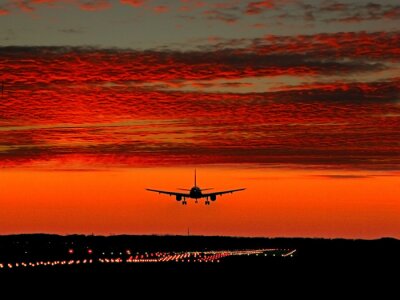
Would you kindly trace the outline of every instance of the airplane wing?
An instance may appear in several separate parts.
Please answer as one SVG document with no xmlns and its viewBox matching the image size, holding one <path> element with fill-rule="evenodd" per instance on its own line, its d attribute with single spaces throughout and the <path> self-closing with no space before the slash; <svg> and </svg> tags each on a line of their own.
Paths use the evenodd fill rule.
<svg viewBox="0 0 400 300">
<path fill-rule="evenodd" d="M 146 190 L 159 193 L 162 194 L 166 194 L 170 196 L 175 196 L 190 197 L 190 194 L 186 193 L 182 193 L 176 192 L 166 191 L 151 189 L 146 189 Z"/>
<path fill-rule="evenodd" d="M 231 190 L 216 192 L 210 193 L 206 193 L 202 194 L 202 197 L 219 196 L 220 195 L 231 193 L 238 191 L 246 190 L 244 189 L 246 188 L 242 188 L 238 189 Z"/>
</svg>

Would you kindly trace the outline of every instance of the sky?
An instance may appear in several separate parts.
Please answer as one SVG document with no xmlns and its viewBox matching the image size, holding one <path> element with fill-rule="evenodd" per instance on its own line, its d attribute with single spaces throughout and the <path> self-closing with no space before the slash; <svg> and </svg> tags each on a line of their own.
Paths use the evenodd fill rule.
<svg viewBox="0 0 400 300">
<path fill-rule="evenodd" d="M 270 0 L 263 1 L 225 0 L 210 1 L 188 0 L 0 0 L 0 81 L 2 85 L 0 100 L 0 234 L 36 232 L 115 234 L 186 234 L 189 227 L 193 234 L 217 235 L 375 238 L 390 236 L 400 238 L 400 108 L 400 5 L 398 1 Z M 193 203 L 183 206 L 173 198 L 144 191 L 148 187 L 170 190 L 192 187 L 195 167 L 200 187 L 212 187 L 216 190 L 246 187 L 245 191 L 220 197 L 209 206 Z"/>
</svg>

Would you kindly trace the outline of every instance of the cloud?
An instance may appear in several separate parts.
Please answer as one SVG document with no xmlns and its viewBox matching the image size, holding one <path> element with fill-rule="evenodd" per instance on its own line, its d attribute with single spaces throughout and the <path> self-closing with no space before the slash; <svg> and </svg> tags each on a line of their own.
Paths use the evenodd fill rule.
<svg viewBox="0 0 400 300">
<path fill-rule="evenodd" d="M 307 5 L 309 6 L 302 6 L 308 9 L 308 11 L 312 11 L 314 15 L 317 15 L 319 20 L 330 23 L 334 22 L 345 23 L 356 23 L 381 20 L 396 20 L 400 19 L 400 5 L 375 3 L 376 2 L 360 3 L 355 2 L 351 3 L 346 3 L 334 1 L 323 2 L 320 6 Z"/>
<path fill-rule="evenodd" d="M 9 15 L 10 13 L 11 12 L 7 9 L 1 8 L 0 6 L 0 16 Z"/>
<path fill-rule="evenodd" d="M 89 0 L 91 1 L 85 0 L 79 4 L 79 6 L 82 10 L 91 11 L 98 11 L 107 9 L 111 8 L 111 3 L 107 0 Z"/>
<path fill-rule="evenodd" d="M 165 5 L 160 5 L 156 6 L 153 8 L 154 12 L 155 12 L 160 14 L 165 13 L 169 11 L 169 7 Z"/>
<path fill-rule="evenodd" d="M 314 177 L 318 177 L 330 179 L 366 179 L 380 177 L 385 177 L 398 176 L 397 172 L 383 174 L 378 172 L 374 173 L 364 174 L 327 174 L 311 175 Z"/>
<path fill-rule="evenodd" d="M 284 99 L 290 100 L 315 101 L 322 100 L 326 101 L 357 102 L 363 102 L 365 103 L 370 101 L 385 102 L 398 102 L 400 99 L 400 78 L 396 78 L 390 81 L 381 81 L 365 83 L 342 83 L 338 82 L 327 84 L 315 84 L 298 85 L 293 87 L 285 86 L 279 87 L 278 95 Z"/>
<path fill-rule="evenodd" d="M 206 47 L 191 51 L 111 49 L 84 47 L 0 47 L 0 80 L 5 82 L 4 96 L 0 103 L 0 167 L 26 166 L 41 168 L 100 168 L 104 166 L 121 167 L 199 163 L 254 163 L 260 165 L 294 165 L 304 168 L 331 169 L 399 170 L 400 82 L 395 66 L 400 58 L 398 32 L 350 32 L 343 33 L 289 36 L 267 36 L 256 39 L 229 40 L 216 38 Z M 237 93 L 235 89 L 257 85 L 260 78 L 267 82 L 284 74 L 297 82 L 291 85 L 286 82 L 264 91 Z M 362 81 L 369 73 L 386 69 L 392 77 Z M 208 87 L 218 91 L 205 91 Z"/>
<path fill-rule="evenodd" d="M 327 2 L 323 3 L 320 9 L 321 11 L 332 12 L 341 12 L 346 11 L 350 8 L 350 4 L 348 3 L 344 3 L 332 1 Z"/>
<path fill-rule="evenodd" d="M 367 175 L 361 175 L 343 174 L 328 174 L 326 175 L 316 175 L 313 177 L 318 177 L 332 179 L 367 179 L 375 176 Z"/>
<path fill-rule="evenodd" d="M 264 10 L 268 10 L 272 9 L 276 7 L 275 0 L 264 0 L 266 1 L 251 2 L 247 4 L 246 13 L 246 14 L 250 15 L 261 14 Z"/>
<path fill-rule="evenodd" d="M 112 8 L 112 1 L 108 0 L 8 0 L 6 4 L 4 9 L 0 10 L 0 11 L 9 12 L 15 9 L 28 13 L 34 12 L 38 7 L 45 6 L 49 8 L 56 7 L 60 8 L 68 5 L 72 5 L 81 9 L 85 11 L 100 11 Z M 118 4 L 125 5 L 129 5 L 135 7 L 140 7 L 149 1 L 145 0 L 120 0 Z"/>
<path fill-rule="evenodd" d="M 50 86 L 32 86 L 26 84 L 17 88 L 7 83 L 6 92 L 7 105 L 0 104 L 0 166 L 44 166 L 54 165 L 64 168 L 69 165 L 98 167 L 105 166 L 122 167 L 126 166 L 171 165 L 194 163 L 251 163 L 273 165 L 296 165 L 301 167 L 381 170 L 382 169 L 400 169 L 398 137 L 399 117 L 386 118 L 387 113 L 400 113 L 400 107 L 391 100 L 390 91 L 385 100 L 385 89 L 383 83 L 369 83 L 369 89 L 379 96 L 372 102 L 353 99 L 352 93 L 340 92 L 341 101 L 329 101 L 332 97 L 339 98 L 334 88 L 327 89 L 316 87 L 306 93 L 291 90 L 266 93 L 235 94 L 231 93 L 176 92 L 144 90 L 122 84 L 118 85 L 89 86 L 75 82 L 68 85 L 55 82 Z M 399 82 L 391 84 L 399 88 Z M 372 96 L 365 93 L 364 98 Z"/>
<path fill-rule="evenodd" d="M 30 0 L 25 0 L 25 2 L 31 2 L 33 4 L 46 4 L 50 5 L 55 4 L 61 2 L 63 2 L 63 0 L 32 0 L 28 1 Z"/>
<path fill-rule="evenodd" d="M 393 7 L 390 8 L 385 11 L 384 10 L 383 16 L 384 18 L 389 19 L 397 20 L 400 19 L 400 4 L 399 6 Z"/>
<path fill-rule="evenodd" d="M 243 41 L 243 46 L 235 41 L 223 41 L 204 50 L 182 52 L 172 50 L 144 51 L 109 49 L 54 47 L 0 47 L 0 58 L 7 60 L 7 67 L 0 68 L 10 80 L 18 84 L 28 81 L 35 84 L 49 85 L 55 83 L 101 84 L 103 82 L 112 82 L 116 84 L 126 82 L 155 82 L 159 81 L 170 82 L 182 80 L 199 80 L 236 79 L 250 77 L 259 77 L 288 75 L 293 76 L 326 76 L 360 74 L 392 68 L 392 63 L 400 59 L 399 45 L 400 41 L 399 33 L 362 33 L 321 34 L 308 36 L 267 36 L 261 39 Z M 238 44 L 239 48 L 228 48 L 233 44 Z M 23 58 L 23 62 L 16 58 Z"/>
<path fill-rule="evenodd" d="M 269 24 L 286 24 L 295 21 L 304 21 L 312 24 L 317 22 L 334 23 L 357 23 L 381 20 L 386 21 L 398 20 L 400 17 L 400 5 L 375 3 L 376 2 L 358 3 L 357 1 L 345 3 L 331 0 L 312 3 L 308 1 L 290 0 L 268 0 L 264 1 L 250 1 L 237 6 L 235 2 L 235 13 L 236 21 L 252 18 L 256 22 L 253 24 L 264 24 L 258 21 L 262 20 Z M 232 3 L 228 3 L 221 5 L 215 5 L 213 11 L 215 15 L 220 15 L 229 14 L 228 9 Z M 226 18 L 216 18 L 214 19 L 226 22 Z"/>
<path fill-rule="evenodd" d="M 112 6 L 112 1 L 108 0 L 13 0 L 14 5 L 21 10 L 25 12 L 33 12 L 38 6 L 45 5 L 49 7 L 54 7 L 57 5 L 73 5 L 78 7 L 82 10 L 87 11 L 100 11 L 110 9 Z M 116 4 L 122 5 L 126 5 L 131 6 L 137 8 L 141 8 L 146 6 L 150 2 L 147 0 L 120 0 Z M 154 4 L 153 6 L 147 7 L 155 12 L 160 13 L 164 13 L 168 11 L 169 7 L 165 5 L 158 5 Z"/>
<path fill-rule="evenodd" d="M 181 12 L 186 12 L 190 13 L 197 10 L 201 9 L 207 6 L 207 3 L 203 1 L 196 0 L 194 1 L 181 1 L 182 3 L 182 5 L 177 9 Z M 222 3 L 218 3 L 214 5 L 216 5 L 216 8 L 221 8 L 218 6 Z"/>
<path fill-rule="evenodd" d="M 294 3 L 296 1 L 290 0 L 267 0 L 263 1 L 252 1 L 248 2 L 244 1 L 229 1 L 212 3 L 198 2 L 196 6 L 186 4 L 180 7 L 180 11 L 185 12 L 191 12 L 196 9 L 208 7 L 202 11 L 201 16 L 203 19 L 223 22 L 227 24 L 234 24 L 243 19 L 251 17 L 256 17 L 266 12 L 278 12 L 285 5 Z"/>
<path fill-rule="evenodd" d="M 31 12 L 35 10 L 32 4 L 34 4 L 34 2 L 30 0 L 15 0 L 14 2 L 16 7 L 20 9 L 21 11 L 26 12 Z"/>
<path fill-rule="evenodd" d="M 49 8 L 56 7 L 60 7 L 60 5 L 67 4 L 84 4 L 86 3 L 95 5 L 94 4 L 95 0 L 7 0 L 6 4 L 9 9 L 16 8 L 19 10 L 24 11 L 22 12 L 30 13 L 35 11 L 37 7 L 43 6 L 47 6 Z M 98 0 L 100 1 L 95 1 L 98 2 L 103 2 L 106 0 Z"/>
<path fill-rule="evenodd" d="M 367 58 L 379 60 L 394 60 L 398 61 L 400 57 L 399 44 L 400 46 L 400 32 L 340 32 L 331 34 L 327 33 L 312 35 L 286 36 L 281 36 L 267 35 L 264 39 L 255 41 L 254 46 L 257 51 L 262 51 L 270 53 L 280 52 L 293 53 L 304 53 L 313 57 L 332 57 L 336 57 L 340 59 L 349 58 Z"/>
<path fill-rule="evenodd" d="M 363 3 L 355 2 L 342 2 L 330 0 L 315 3 L 298 0 L 265 0 L 263 1 L 230 1 L 211 3 L 203 1 L 191 1 L 181 2 L 180 6 L 176 8 L 183 15 L 177 16 L 179 18 L 184 17 L 188 20 L 198 19 L 218 21 L 231 25 L 239 22 L 252 20 L 253 27 L 259 28 L 263 25 L 278 25 L 289 24 L 296 20 L 309 25 L 319 22 L 330 23 L 356 23 L 376 21 L 395 21 L 400 19 L 400 5 L 371 2 Z M 174 9 L 175 7 L 159 1 L 139 0 L 117 0 L 113 2 L 108 0 L 13 0 L 7 0 L 6 4 L 0 6 L 0 16 L 12 13 L 16 10 L 30 13 L 42 6 L 49 8 L 56 7 L 60 8 L 71 5 L 87 11 L 96 11 L 109 9 L 112 5 L 121 5 L 144 9 L 161 14 Z"/>
<path fill-rule="evenodd" d="M 135 7 L 140 7 L 144 6 L 144 4 L 149 1 L 147 0 L 120 0 L 121 5 L 122 4 L 129 5 Z"/>
<path fill-rule="evenodd" d="M 203 16 L 208 20 L 215 20 L 220 21 L 230 24 L 236 23 L 235 22 L 240 19 L 239 18 L 236 14 L 224 12 L 220 10 L 214 9 L 212 10 L 207 10 L 202 13 Z"/>
</svg>

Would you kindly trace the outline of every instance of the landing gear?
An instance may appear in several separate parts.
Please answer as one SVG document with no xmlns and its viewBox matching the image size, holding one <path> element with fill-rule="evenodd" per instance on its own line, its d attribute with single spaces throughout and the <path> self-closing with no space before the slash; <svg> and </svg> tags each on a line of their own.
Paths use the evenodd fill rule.
<svg viewBox="0 0 400 300">
<path fill-rule="evenodd" d="M 210 201 L 208 200 L 206 200 L 205 203 L 205 205 L 210 205 Z"/>
<path fill-rule="evenodd" d="M 187 201 L 185 200 L 183 200 L 182 203 L 182 205 L 187 205 Z"/>
</svg>

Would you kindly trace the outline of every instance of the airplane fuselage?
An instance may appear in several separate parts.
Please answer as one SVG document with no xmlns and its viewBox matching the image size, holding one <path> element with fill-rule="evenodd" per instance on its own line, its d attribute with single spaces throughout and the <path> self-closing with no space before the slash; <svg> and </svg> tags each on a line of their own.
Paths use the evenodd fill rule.
<svg viewBox="0 0 400 300">
<path fill-rule="evenodd" d="M 190 198 L 198 199 L 202 197 L 202 193 L 200 188 L 196 186 L 192 187 L 189 194 L 190 196 Z"/>
</svg>

